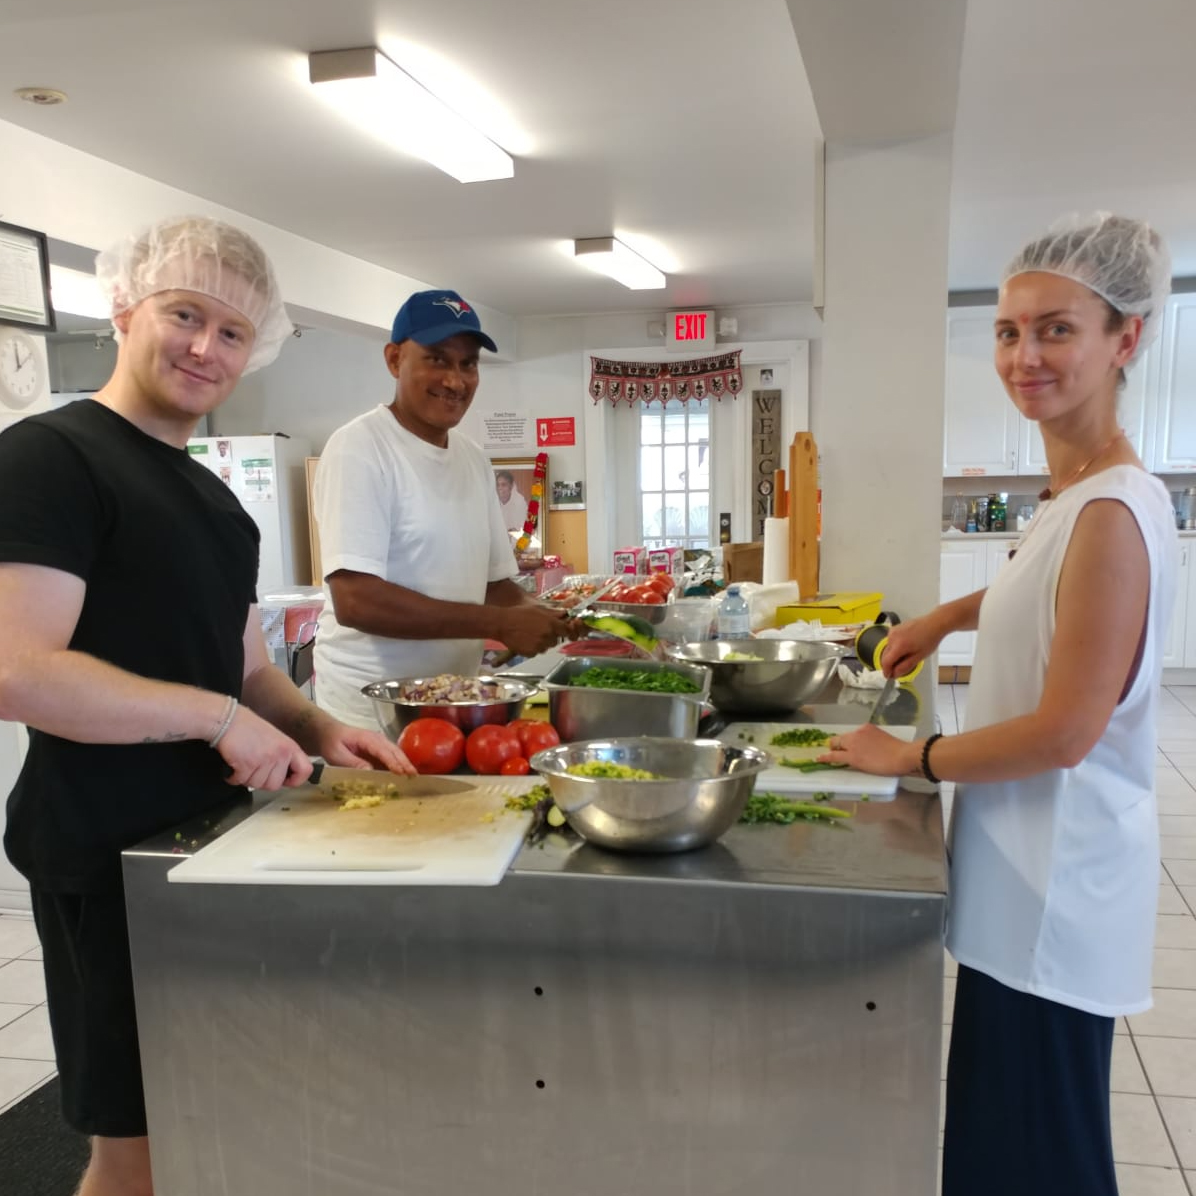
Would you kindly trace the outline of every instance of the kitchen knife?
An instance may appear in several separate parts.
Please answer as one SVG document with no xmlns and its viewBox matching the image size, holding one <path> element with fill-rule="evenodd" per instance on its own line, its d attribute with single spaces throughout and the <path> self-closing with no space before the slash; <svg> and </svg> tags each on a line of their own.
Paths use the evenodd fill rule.
<svg viewBox="0 0 1196 1196">
<path fill-rule="evenodd" d="M 889 701 L 898 682 L 896 676 L 887 678 L 868 719 L 868 724 L 879 725 L 883 720 L 883 709 Z"/>
</svg>

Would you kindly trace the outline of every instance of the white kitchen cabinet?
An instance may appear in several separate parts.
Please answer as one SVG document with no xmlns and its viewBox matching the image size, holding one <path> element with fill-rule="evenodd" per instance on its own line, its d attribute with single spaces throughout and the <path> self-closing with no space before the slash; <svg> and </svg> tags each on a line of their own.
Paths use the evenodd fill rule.
<svg viewBox="0 0 1196 1196">
<path fill-rule="evenodd" d="M 986 565 L 983 584 L 987 587 L 992 584 L 1001 568 L 1008 563 L 1010 551 L 1014 549 L 1017 543 L 1015 538 L 1004 540 L 992 540 L 984 542 L 986 549 Z"/>
<path fill-rule="evenodd" d="M 1001 568 L 1008 562 L 1010 550 L 1016 546 L 1018 539 L 963 538 L 942 541 L 940 557 L 940 602 L 949 602 L 990 586 Z M 976 632 L 951 632 L 940 645 L 938 663 L 942 666 L 971 666 L 975 652 Z"/>
<path fill-rule="evenodd" d="M 1175 605 L 1164 647 L 1163 668 L 1196 668 L 1196 583 L 1193 579 L 1196 574 L 1196 539 L 1183 539 L 1180 543 L 1180 548 Z"/>
<path fill-rule="evenodd" d="M 947 353 L 944 413 L 944 476 L 1006 476 L 1016 472 L 1019 414 L 1008 397 L 993 365 L 995 307 L 970 307 L 949 310 L 947 321 Z"/>
<path fill-rule="evenodd" d="M 986 555 L 985 551 L 988 541 L 961 541 L 944 542 L 941 547 L 940 564 L 940 603 L 949 602 L 973 593 L 985 586 Z M 950 633 L 939 646 L 938 663 L 943 666 L 970 666 L 975 652 L 976 631 Z"/>
<path fill-rule="evenodd" d="M 1169 300 L 1161 336 L 1161 359 L 1156 401 L 1156 430 L 1153 468 L 1156 473 L 1196 471 L 1196 292 L 1174 296 Z"/>
</svg>

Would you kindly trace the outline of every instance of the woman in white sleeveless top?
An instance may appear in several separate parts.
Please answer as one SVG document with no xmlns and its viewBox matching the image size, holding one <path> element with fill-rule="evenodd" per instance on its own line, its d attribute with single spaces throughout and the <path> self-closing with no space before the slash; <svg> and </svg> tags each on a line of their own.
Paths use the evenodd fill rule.
<svg viewBox="0 0 1196 1196">
<path fill-rule="evenodd" d="M 1178 544 L 1168 493 L 1144 468 L 1117 424 L 1117 395 L 1126 370 L 1156 334 L 1170 286 L 1170 258 L 1159 236 L 1142 222 L 1104 214 L 1066 222 L 1024 248 L 1004 272 L 995 327 L 995 367 L 1017 409 L 1041 425 L 1052 483 L 1012 559 L 989 588 L 896 627 L 882 663 L 886 673 L 905 674 L 951 631 L 979 629 L 965 731 L 904 745 L 872 726 L 833 742 L 826 759 L 884 775 L 911 774 L 955 782 L 947 945 L 960 964 L 948 1074 L 942 1196 L 1116 1196 L 1109 1118 L 1109 1075 L 1114 1018 L 1151 1006 L 1151 963 L 1159 874 L 1158 824 L 1154 788 L 1157 701 L 1164 638 L 1174 598 Z"/>
</svg>

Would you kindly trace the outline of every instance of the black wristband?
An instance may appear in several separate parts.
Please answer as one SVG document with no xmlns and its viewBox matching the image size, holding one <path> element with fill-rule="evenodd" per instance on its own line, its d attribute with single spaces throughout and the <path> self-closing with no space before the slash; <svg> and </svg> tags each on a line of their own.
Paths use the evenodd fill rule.
<svg viewBox="0 0 1196 1196">
<path fill-rule="evenodd" d="M 935 742 L 942 738 L 942 734 L 936 732 L 927 738 L 924 743 L 921 754 L 921 771 L 924 778 L 935 784 L 941 783 L 940 778 L 935 775 L 931 769 L 929 762 L 929 753 L 932 746 Z"/>
</svg>

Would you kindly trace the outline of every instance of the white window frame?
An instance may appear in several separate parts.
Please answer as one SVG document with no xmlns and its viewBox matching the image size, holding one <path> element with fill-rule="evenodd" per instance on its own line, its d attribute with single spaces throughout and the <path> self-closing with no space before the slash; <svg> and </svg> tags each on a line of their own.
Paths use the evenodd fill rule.
<svg viewBox="0 0 1196 1196">
<path fill-rule="evenodd" d="M 613 471 L 605 456 L 611 405 L 607 399 L 595 403 L 589 395 L 591 356 L 633 361 L 661 360 L 667 356 L 663 347 L 641 348 L 587 348 L 582 355 L 582 392 L 586 395 L 584 420 L 587 517 L 587 547 L 590 571 L 602 572 L 611 561 L 615 548 L 615 513 L 616 489 L 611 483 Z M 781 438 L 785 451 L 797 431 L 809 430 L 809 342 L 790 340 L 718 345 L 716 353 L 741 351 L 741 367 L 787 364 L 789 383 L 783 392 Z M 754 501 L 750 471 L 750 395 L 745 389 L 734 402 L 735 418 L 731 445 L 732 541 L 743 542 L 750 538 Z M 716 504 L 716 491 L 712 477 L 711 503 Z M 718 530 L 716 522 L 711 533 L 717 543 Z"/>
</svg>

